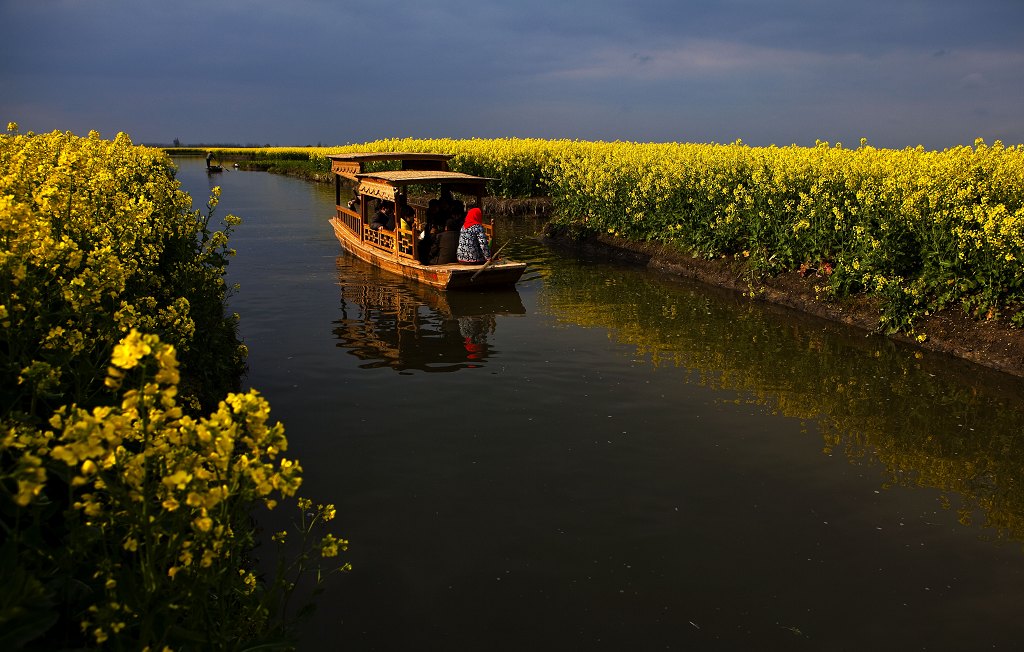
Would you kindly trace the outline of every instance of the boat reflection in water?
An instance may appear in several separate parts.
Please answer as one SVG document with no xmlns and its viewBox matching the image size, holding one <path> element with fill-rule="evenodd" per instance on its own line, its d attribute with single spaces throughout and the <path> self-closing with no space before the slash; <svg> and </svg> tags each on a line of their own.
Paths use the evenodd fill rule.
<svg viewBox="0 0 1024 652">
<path fill-rule="evenodd" d="M 516 289 L 481 292 L 444 292 L 391 275 L 350 255 L 341 255 L 337 261 L 339 283 L 341 290 L 341 318 L 335 321 L 333 331 L 339 341 L 337 345 L 363 361 L 359 368 L 391 367 L 397 371 L 453 372 L 460 369 L 482 367 L 488 359 L 498 353 L 487 340 L 495 332 L 497 315 L 525 314 L 526 310 Z"/>
</svg>

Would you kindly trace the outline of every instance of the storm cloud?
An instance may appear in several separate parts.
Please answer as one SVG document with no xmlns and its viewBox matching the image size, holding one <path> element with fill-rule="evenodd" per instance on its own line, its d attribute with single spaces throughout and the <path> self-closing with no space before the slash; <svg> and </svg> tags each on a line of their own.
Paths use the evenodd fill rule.
<svg viewBox="0 0 1024 652">
<path fill-rule="evenodd" d="M 860 3 L 800 0 L 659 1 L 655 0 L 572 2 L 525 0 L 516 3 L 451 0 L 363 3 L 325 0 L 249 1 L 1 0 L 0 5 L 0 118 L 18 122 L 23 131 L 127 132 L 138 142 L 223 142 L 295 145 L 359 142 L 384 137 L 533 137 L 602 140 L 728 142 L 738 139 L 756 145 L 868 140 L 877 146 L 943 148 L 982 139 L 1024 143 L 1024 4 L 1018 0 L 932 1 L 865 0 Z"/>
</svg>

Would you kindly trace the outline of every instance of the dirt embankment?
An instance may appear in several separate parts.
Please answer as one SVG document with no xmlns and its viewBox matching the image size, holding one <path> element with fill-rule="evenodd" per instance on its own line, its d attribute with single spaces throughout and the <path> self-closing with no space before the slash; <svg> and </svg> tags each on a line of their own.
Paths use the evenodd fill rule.
<svg viewBox="0 0 1024 652">
<path fill-rule="evenodd" d="M 557 244 L 585 250 L 590 253 L 697 280 L 712 285 L 754 295 L 752 299 L 782 305 L 820 317 L 844 323 L 869 332 L 878 332 L 878 305 L 866 297 L 856 297 L 840 301 L 824 301 L 816 296 L 814 286 L 823 282 L 812 273 L 803 275 L 795 271 L 764 279 L 751 280 L 743 262 L 730 259 L 705 260 L 689 257 L 660 244 L 638 243 L 610 236 L 596 236 L 581 240 L 556 232 L 548 232 L 545 237 Z M 976 321 L 960 309 L 943 311 L 924 318 L 917 326 L 917 332 L 927 334 L 925 342 L 917 342 L 915 338 L 903 335 L 889 335 L 894 339 L 928 350 L 945 353 L 1024 378 L 1024 329 L 1017 329 L 997 320 Z"/>
</svg>

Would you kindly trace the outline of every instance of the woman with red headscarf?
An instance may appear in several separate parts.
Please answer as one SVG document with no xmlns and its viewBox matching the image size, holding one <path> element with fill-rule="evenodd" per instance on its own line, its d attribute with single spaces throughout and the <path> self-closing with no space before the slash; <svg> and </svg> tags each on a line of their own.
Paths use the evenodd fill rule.
<svg viewBox="0 0 1024 652">
<path fill-rule="evenodd" d="M 468 211 L 460 233 L 457 254 L 458 262 L 464 264 L 483 264 L 492 256 L 485 230 L 482 224 L 482 210 L 476 206 Z"/>
</svg>

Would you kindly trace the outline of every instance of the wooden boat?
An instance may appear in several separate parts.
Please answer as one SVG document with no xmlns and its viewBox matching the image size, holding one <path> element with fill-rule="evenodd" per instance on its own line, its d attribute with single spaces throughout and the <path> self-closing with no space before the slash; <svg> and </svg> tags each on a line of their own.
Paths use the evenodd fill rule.
<svg viewBox="0 0 1024 652">
<path fill-rule="evenodd" d="M 220 165 L 208 165 L 206 169 L 208 174 L 217 173 L 223 172 L 223 167 Z"/>
<path fill-rule="evenodd" d="M 526 269 L 526 263 L 493 259 L 484 265 L 449 264 L 433 265 L 421 263 L 419 234 L 427 225 L 427 202 L 410 197 L 410 190 L 423 189 L 475 199 L 476 206 L 482 206 L 488 178 L 450 171 L 447 164 L 452 155 L 425 153 L 387 152 L 330 155 L 335 182 L 336 214 L 329 220 L 342 247 L 358 258 L 387 271 L 438 289 L 447 290 L 513 287 Z M 371 205 L 380 201 L 392 202 L 398 215 L 407 207 L 413 210 L 413 223 L 406 228 L 396 222 L 394 230 L 373 229 Z M 367 171 L 368 163 L 400 163 L 400 170 Z M 352 188 L 353 202 L 343 203 L 344 188 Z M 493 234 L 492 224 L 484 223 L 489 236 Z"/>
</svg>

